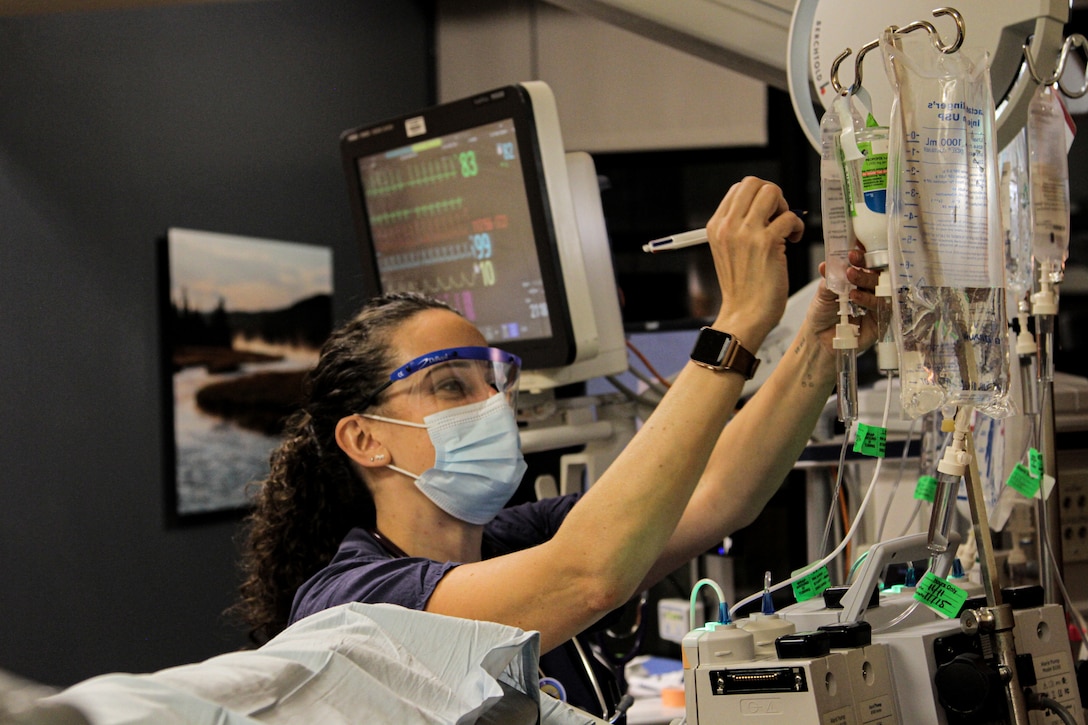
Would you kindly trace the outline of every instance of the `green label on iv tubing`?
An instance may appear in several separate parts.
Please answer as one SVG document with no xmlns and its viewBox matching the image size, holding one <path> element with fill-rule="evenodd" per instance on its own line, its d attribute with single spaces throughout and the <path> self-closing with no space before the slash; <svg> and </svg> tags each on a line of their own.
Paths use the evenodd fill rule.
<svg viewBox="0 0 1088 725">
<path fill-rule="evenodd" d="M 936 477 L 928 476 L 921 476 L 918 481 L 914 491 L 913 498 L 931 503 L 935 502 L 936 493 L 938 485 L 938 481 Z"/>
<path fill-rule="evenodd" d="M 826 565 L 813 571 L 793 583 L 792 588 L 796 601 L 801 602 L 806 601 L 822 594 L 830 585 L 830 577 Z"/>
<path fill-rule="evenodd" d="M 958 615 L 968 597 L 968 592 L 953 584 L 937 576 L 930 571 L 922 577 L 918 584 L 913 598 L 945 618 L 951 618 Z"/>
<path fill-rule="evenodd" d="M 886 429 L 878 426 L 871 426 L 859 423 L 853 449 L 857 453 L 870 456 L 884 458 L 886 450 L 886 439 L 887 433 Z"/>
<path fill-rule="evenodd" d="M 1039 490 L 1041 482 L 1039 478 L 1035 477 L 1023 464 L 1018 462 L 1015 465 L 1006 482 L 1006 484 L 1027 498 L 1034 498 Z"/>
<path fill-rule="evenodd" d="M 1044 471 L 1043 460 L 1041 452 L 1034 448 L 1030 448 L 1028 452 L 1029 464 L 1028 465 L 1031 475 L 1037 478 L 1042 478 Z"/>
</svg>

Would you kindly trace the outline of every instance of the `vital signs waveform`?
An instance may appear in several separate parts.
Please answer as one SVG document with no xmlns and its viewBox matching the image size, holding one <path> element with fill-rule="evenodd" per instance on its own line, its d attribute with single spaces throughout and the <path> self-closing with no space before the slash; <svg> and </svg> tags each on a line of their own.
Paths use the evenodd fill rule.
<svg viewBox="0 0 1088 725">
<path fill-rule="evenodd" d="M 460 197 L 456 197 L 425 204 L 393 209 L 371 214 L 371 224 L 376 227 L 409 222 L 419 219 L 454 214 L 462 210 L 464 206 L 464 200 Z"/>
<path fill-rule="evenodd" d="M 432 185 L 459 178 L 462 172 L 460 162 L 455 154 L 434 158 L 429 158 L 388 168 L 376 169 L 365 173 L 365 185 L 368 201 L 384 196 L 400 193 L 416 187 Z"/>
<path fill-rule="evenodd" d="M 445 275 L 423 280 L 415 279 L 407 280 L 390 285 L 390 290 L 396 292 L 418 292 L 433 297 L 455 291 L 475 288 L 481 276 L 474 267 L 471 272 L 462 271 L 457 274 Z"/>
<path fill-rule="evenodd" d="M 415 270 L 422 267 L 466 261 L 475 262 L 475 253 L 471 243 L 465 242 L 432 247 L 425 247 L 407 251 L 381 255 L 379 262 L 379 269 L 384 274 L 407 270 Z"/>
<path fill-rule="evenodd" d="M 388 286 L 391 291 L 417 291 L 431 296 L 476 287 L 483 277 L 476 253 L 472 245 L 466 242 L 443 245 L 438 247 L 421 248 L 381 256 L 378 261 L 379 269 L 383 277 L 391 282 Z M 444 265 L 441 271 L 436 270 L 434 275 L 419 277 L 423 269 Z M 397 273 L 404 271 L 411 272 L 407 277 L 398 278 Z M 448 265 L 454 265 L 453 271 Z"/>
<path fill-rule="evenodd" d="M 384 223 L 380 225 L 372 225 L 372 233 L 375 246 L 380 250 L 401 249 L 406 247 L 439 245 L 455 240 L 465 239 L 471 231 L 471 224 L 468 213 L 463 204 L 458 203 L 451 205 L 427 205 L 407 214 L 387 215 Z"/>
</svg>

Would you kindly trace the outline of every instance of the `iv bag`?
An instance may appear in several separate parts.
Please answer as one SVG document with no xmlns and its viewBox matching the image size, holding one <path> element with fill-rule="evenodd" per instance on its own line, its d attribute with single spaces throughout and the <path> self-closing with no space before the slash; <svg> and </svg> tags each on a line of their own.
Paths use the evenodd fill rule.
<svg viewBox="0 0 1088 725">
<path fill-rule="evenodd" d="M 842 171 L 842 153 L 840 137 L 843 126 L 842 115 L 850 122 L 850 109 L 851 101 L 849 96 L 838 96 L 821 120 L 821 157 L 820 168 L 822 224 L 825 256 L 825 277 L 827 288 L 841 298 L 848 295 L 851 286 L 846 279 L 846 270 L 849 266 L 848 255 L 853 245 L 853 235 Z"/>
<path fill-rule="evenodd" d="M 1039 86 L 1029 107 L 1027 124 L 1028 148 L 1030 157 L 1031 203 L 1034 228 L 1034 255 L 1037 262 L 1046 263 L 1051 283 L 1061 283 L 1068 252 L 1069 238 L 1069 201 L 1067 143 L 1067 113 L 1059 95 L 1052 86 Z"/>
<path fill-rule="evenodd" d="M 856 131 L 853 138 L 863 158 L 846 161 L 850 206 L 855 236 L 862 242 L 870 256 L 875 252 L 887 250 L 886 198 L 888 150 L 888 128 L 873 125 Z"/>
<path fill-rule="evenodd" d="M 898 318 L 902 409 L 911 419 L 943 406 L 971 406 L 994 418 L 1010 414 L 1003 253 L 996 165 L 994 109 L 986 54 L 965 49 L 949 54 L 942 53 L 925 33 L 897 35 L 889 28 L 880 43 L 894 94 L 891 129 L 889 249 L 892 263 L 893 307 Z"/>
<path fill-rule="evenodd" d="M 1026 128 L 1022 130 L 999 154 L 1001 214 L 1002 225 L 1005 241 L 1005 267 L 1006 285 L 1009 295 L 1009 313 L 1015 314 L 1019 303 L 1031 292 L 1033 283 L 1032 264 L 1032 223 L 1030 185 Z"/>
</svg>

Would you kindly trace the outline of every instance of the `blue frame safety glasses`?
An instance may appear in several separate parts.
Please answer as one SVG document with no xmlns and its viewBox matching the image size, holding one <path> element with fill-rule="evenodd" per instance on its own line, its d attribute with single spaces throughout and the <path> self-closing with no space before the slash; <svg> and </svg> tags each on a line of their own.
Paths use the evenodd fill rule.
<svg viewBox="0 0 1088 725">
<path fill-rule="evenodd" d="M 379 396 L 395 384 L 403 382 L 392 394 L 404 394 L 414 396 L 414 401 L 423 411 L 433 412 L 485 400 L 496 393 L 502 393 L 511 407 L 516 410 L 516 399 L 521 361 L 519 357 L 495 347 L 468 346 L 436 350 L 411 360 L 392 371 L 388 379 L 367 397 L 359 410 L 364 410 L 374 404 Z"/>
</svg>

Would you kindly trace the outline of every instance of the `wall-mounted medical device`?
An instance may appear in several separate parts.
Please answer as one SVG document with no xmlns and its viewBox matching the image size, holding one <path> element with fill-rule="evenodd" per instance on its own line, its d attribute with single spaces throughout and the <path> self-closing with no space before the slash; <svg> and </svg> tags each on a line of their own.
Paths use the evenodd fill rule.
<svg viewBox="0 0 1088 725">
<path fill-rule="evenodd" d="M 443 299 L 466 315 L 492 343 L 520 356 L 523 361 L 522 390 L 541 390 L 626 370 L 626 351 L 616 286 L 594 165 L 587 154 L 567 154 L 563 144 L 554 97 L 546 83 L 533 81 L 502 88 L 343 132 L 341 151 L 362 258 L 364 284 L 369 294 L 413 290 Z"/>
</svg>

